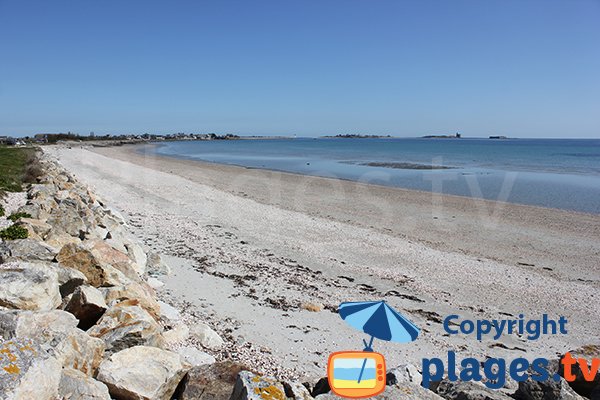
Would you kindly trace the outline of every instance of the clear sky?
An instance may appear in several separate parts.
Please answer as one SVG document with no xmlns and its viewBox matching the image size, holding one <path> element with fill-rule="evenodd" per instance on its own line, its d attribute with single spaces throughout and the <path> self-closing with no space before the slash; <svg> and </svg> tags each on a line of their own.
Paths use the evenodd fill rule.
<svg viewBox="0 0 600 400">
<path fill-rule="evenodd" d="M 600 137 L 600 0 L 503 0 L 443 1 L 357 0 L 124 1 L 0 0 L 0 135 L 22 135 L 46 132 L 144 133 L 203 132 L 251 134 L 297 134 L 303 136 L 345 133 L 387 134 L 409 136 L 460 131 L 464 136 L 487 136 L 491 134 L 526 137 Z"/>
</svg>

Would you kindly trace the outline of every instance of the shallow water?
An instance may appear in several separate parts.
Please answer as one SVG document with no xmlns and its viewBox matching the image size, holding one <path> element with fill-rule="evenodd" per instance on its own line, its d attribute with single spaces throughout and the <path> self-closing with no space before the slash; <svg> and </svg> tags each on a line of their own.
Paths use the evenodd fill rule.
<svg viewBox="0 0 600 400">
<path fill-rule="evenodd" d="M 600 140 L 542 139 L 414 139 L 287 139 L 219 141 L 185 141 L 167 142 L 153 149 L 157 154 L 219 163 L 277 170 L 318 176 L 333 177 L 383 185 L 542 206 L 596 213 L 600 213 Z"/>
</svg>

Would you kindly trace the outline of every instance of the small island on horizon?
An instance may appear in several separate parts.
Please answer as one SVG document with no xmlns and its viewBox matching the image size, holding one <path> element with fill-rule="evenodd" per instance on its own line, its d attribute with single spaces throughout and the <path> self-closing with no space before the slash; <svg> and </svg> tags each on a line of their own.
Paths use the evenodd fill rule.
<svg viewBox="0 0 600 400">
<path fill-rule="evenodd" d="M 392 136 L 390 135 L 378 135 L 356 134 L 337 134 L 339 135 L 335 135 L 321 136 L 321 138 L 333 138 L 354 139 L 365 139 L 384 138 L 392 138 Z"/>
</svg>

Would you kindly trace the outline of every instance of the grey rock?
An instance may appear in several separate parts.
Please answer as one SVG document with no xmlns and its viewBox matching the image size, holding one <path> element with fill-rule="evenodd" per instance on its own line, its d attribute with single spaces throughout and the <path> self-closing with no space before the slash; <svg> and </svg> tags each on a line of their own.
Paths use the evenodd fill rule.
<svg viewBox="0 0 600 400">
<path fill-rule="evenodd" d="M 108 389 L 104 384 L 76 370 L 69 368 L 63 368 L 58 390 L 60 399 L 69 400 L 110 400 L 110 397 Z"/>
<path fill-rule="evenodd" d="M 529 377 L 526 381 L 519 382 L 515 395 L 518 399 L 525 400 L 577 400 L 582 399 L 569 385 L 562 377 L 558 380 L 553 379 L 555 375 L 559 377 L 559 362 L 556 360 L 549 363 L 548 367 L 546 368 L 549 373 L 550 379 L 538 382 Z M 531 376 L 534 372 L 531 368 L 527 373 Z"/>
<path fill-rule="evenodd" d="M 125 400 L 138 400 L 142 399 L 155 400 L 166 400 L 171 399 L 177 387 L 191 366 L 184 362 L 178 354 L 153 347 L 137 346 L 119 352 L 112 355 L 100 365 L 97 379 L 106 384 L 112 397 Z"/>
<path fill-rule="evenodd" d="M 215 350 L 221 348 L 224 343 L 223 339 L 213 330 L 207 325 L 203 323 L 197 323 L 190 327 L 190 333 L 192 337 L 199 341 L 202 346 L 206 348 Z"/>
<path fill-rule="evenodd" d="M 413 400 L 444 400 L 439 395 L 422 387 L 422 386 L 409 382 L 402 382 L 394 386 L 387 386 L 384 392 L 370 398 L 370 399 L 383 400 L 396 400 L 400 399 Z M 321 400 L 338 400 L 343 398 L 331 393 L 317 395 L 315 398 Z M 466 400 L 467 398 L 460 397 L 459 400 Z"/>
<path fill-rule="evenodd" d="M 160 318 L 165 324 L 170 325 L 174 325 L 181 321 L 181 315 L 179 311 L 174 307 L 162 301 L 158 301 L 160 308 Z"/>
<path fill-rule="evenodd" d="M 27 261 L 44 261 L 49 262 L 53 261 L 58 251 L 54 248 L 40 241 L 29 238 L 25 239 L 18 239 L 0 243 L 0 261 L 4 262 L 20 260 Z"/>
<path fill-rule="evenodd" d="M 154 252 L 150 252 L 147 254 L 146 273 L 152 276 L 167 275 L 171 273 L 170 267 L 166 264 L 164 262 L 159 254 Z"/>
<path fill-rule="evenodd" d="M 512 398 L 505 394 L 496 390 L 490 389 L 478 382 L 464 381 L 453 382 L 445 379 L 438 384 L 436 391 L 437 394 L 442 397 L 449 400 L 508 400 Z"/>
<path fill-rule="evenodd" d="M 194 367 L 213 364 L 216 362 L 215 358 L 211 355 L 198 349 L 194 347 L 188 346 L 183 346 L 177 349 L 177 353 L 182 356 L 185 361 Z"/>
<path fill-rule="evenodd" d="M 41 310 L 41 311 L 53 309 L 60 305 L 61 299 L 57 274 L 51 268 L 45 267 L 43 263 L 12 262 L 0 265 L 0 306 L 26 310 Z"/>
<path fill-rule="evenodd" d="M 405 364 L 392 369 L 387 372 L 386 380 L 388 385 L 393 385 L 397 383 L 402 383 L 407 382 L 414 383 L 420 385 L 422 381 L 422 375 L 418 369 L 418 368 L 411 364 Z"/>
<path fill-rule="evenodd" d="M 155 319 L 134 300 L 127 300 L 116 304 L 108 309 L 97 323 L 86 332 L 91 336 L 99 338 L 105 341 L 108 353 L 113 353 L 133 346 L 144 345 L 149 346 L 162 347 L 164 343 L 161 335 L 162 329 Z"/>
</svg>

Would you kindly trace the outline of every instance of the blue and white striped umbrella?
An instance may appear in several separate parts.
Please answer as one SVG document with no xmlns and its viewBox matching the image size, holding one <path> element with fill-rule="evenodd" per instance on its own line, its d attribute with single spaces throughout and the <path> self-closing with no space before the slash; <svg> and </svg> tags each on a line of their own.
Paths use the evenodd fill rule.
<svg viewBox="0 0 600 400">
<path fill-rule="evenodd" d="M 407 343 L 415 340 L 419 333 L 419 329 L 411 322 L 399 313 L 385 303 L 385 301 L 372 301 L 370 302 L 346 302 L 341 304 L 338 310 L 341 317 L 349 324 L 356 329 L 365 332 L 371 336 L 371 343 L 366 347 L 370 350 L 372 344 L 373 338 L 377 338 L 381 340 L 403 343 Z"/>
</svg>

